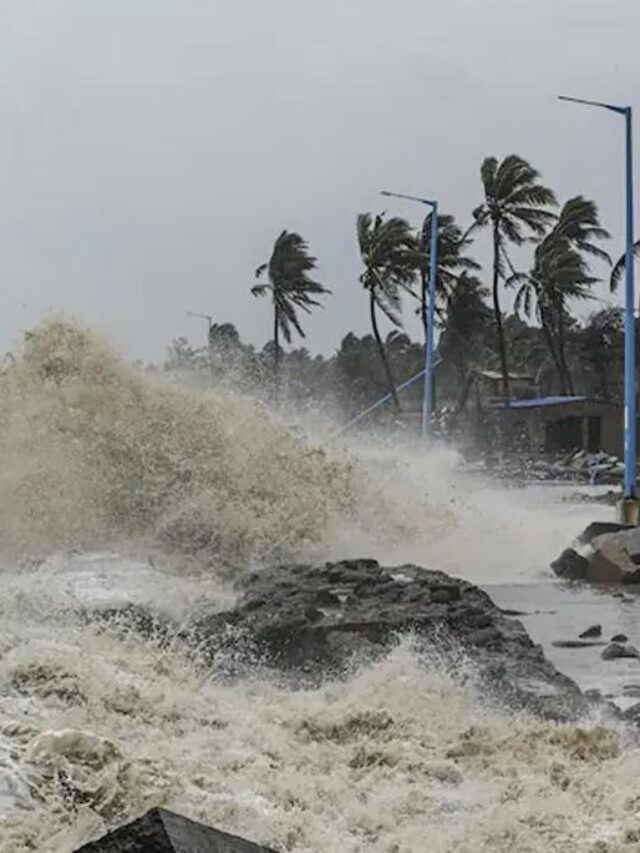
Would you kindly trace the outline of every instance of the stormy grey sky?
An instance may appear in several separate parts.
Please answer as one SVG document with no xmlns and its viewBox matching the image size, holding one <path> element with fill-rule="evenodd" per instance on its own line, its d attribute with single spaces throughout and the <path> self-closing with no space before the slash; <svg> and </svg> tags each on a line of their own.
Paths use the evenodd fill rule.
<svg viewBox="0 0 640 853">
<path fill-rule="evenodd" d="M 185 312 L 202 311 L 236 323 L 245 338 L 262 346 L 271 330 L 268 304 L 250 297 L 253 268 L 268 256 L 274 237 L 284 228 L 300 230 L 320 260 L 320 278 L 336 295 L 307 324 L 309 349 L 331 352 L 348 329 L 367 329 L 366 302 L 357 281 L 359 266 L 354 234 L 355 214 L 384 207 L 376 192 L 383 188 L 433 195 L 464 222 L 481 198 L 479 167 L 484 155 L 517 152 L 534 162 L 562 199 L 581 192 L 598 201 L 616 253 L 623 248 L 622 119 L 558 103 L 554 95 L 564 93 L 640 105 L 639 0 L 182 0 L 0 0 L 2 47 L 0 51 L 0 265 L 3 274 L 0 349 L 8 348 L 22 329 L 53 310 L 65 310 L 100 328 L 131 356 L 161 359 L 166 342 L 182 333 L 196 341 L 205 328 Z M 393 210 L 418 219 L 420 210 L 394 204 Z M 486 258 L 486 236 L 479 239 L 478 257 Z M 416 324 L 407 310 L 408 328 Z"/>
</svg>

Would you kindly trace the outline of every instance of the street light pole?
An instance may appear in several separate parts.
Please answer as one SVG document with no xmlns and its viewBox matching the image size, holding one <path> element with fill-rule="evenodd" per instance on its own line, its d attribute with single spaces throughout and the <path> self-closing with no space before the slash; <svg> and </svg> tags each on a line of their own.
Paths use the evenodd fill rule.
<svg viewBox="0 0 640 853">
<path fill-rule="evenodd" d="M 625 362 L 624 391 L 625 395 L 624 418 L 624 487 L 622 507 L 622 520 L 638 524 L 638 503 L 636 497 L 636 396 L 635 373 L 635 333 L 634 310 L 635 297 L 634 288 L 634 256 L 633 252 L 634 228 L 632 110 L 631 106 L 621 106 L 564 96 L 560 96 L 560 100 L 601 108 L 625 117 L 626 220 L 625 281 Z"/>
<path fill-rule="evenodd" d="M 625 407 L 625 485 L 624 496 L 628 501 L 636 498 L 636 429 L 637 425 L 636 408 L 635 363 L 635 330 L 634 309 L 635 305 L 634 280 L 634 209 L 633 186 L 633 146 L 632 109 L 628 106 L 625 110 L 626 138 L 626 237 L 625 260 L 625 327 L 627 331 L 625 339 L 625 395 L 628 387 L 629 398 Z"/>
<path fill-rule="evenodd" d="M 435 333 L 435 305 L 437 268 L 438 202 L 414 196 L 386 191 L 382 191 L 382 195 L 420 203 L 430 208 L 432 212 L 430 235 L 430 262 L 428 291 L 429 295 L 425 350 L 424 389 L 423 394 L 422 423 L 422 432 L 425 437 L 429 436 L 431 432 L 434 406 Z"/>
</svg>

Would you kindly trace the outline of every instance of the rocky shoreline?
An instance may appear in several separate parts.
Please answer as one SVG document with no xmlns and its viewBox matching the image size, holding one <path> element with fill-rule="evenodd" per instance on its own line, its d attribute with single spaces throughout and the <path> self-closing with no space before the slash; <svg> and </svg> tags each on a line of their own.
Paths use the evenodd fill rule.
<svg viewBox="0 0 640 853">
<path fill-rule="evenodd" d="M 435 654 L 455 667 L 462 657 L 468 659 L 486 697 L 517 710 L 524 709 L 542 717 L 559 721 L 577 721 L 598 707 L 616 716 L 616 711 L 595 695 L 582 693 L 576 683 L 556 669 L 512 614 L 497 607 L 486 593 L 469 582 L 413 565 L 384 567 L 371 558 L 316 565 L 282 565 L 251 574 L 240 583 L 237 603 L 230 611 L 197 613 L 185 626 L 171 625 L 151 613 L 135 608 L 88 614 L 89 618 L 116 619 L 148 636 L 153 634 L 180 640 L 201 659 L 224 669 L 231 677 L 241 677 L 248 667 L 259 665 L 279 673 L 295 686 L 309 686 L 328 676 L 347 675 L 357 665 L 382 657 L 403 635 L 412 634 L 418 652 L 428 657 Z"/>
</svg>

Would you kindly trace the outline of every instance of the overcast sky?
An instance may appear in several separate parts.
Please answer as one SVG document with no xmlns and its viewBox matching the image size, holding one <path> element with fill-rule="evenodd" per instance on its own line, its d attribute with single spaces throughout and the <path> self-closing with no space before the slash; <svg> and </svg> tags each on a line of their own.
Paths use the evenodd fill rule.
<svg viewBox="0 0 640 853">
<path fill-rule="evenodd" d="M 283 228 L 300 230 L 319 259 L 321 280 L 335 292 L 326 309 L 307 322 L 309 349 L 332 352 L 346 331 L 367 329 L 366 301 L 360 286 L 354 224 L 357 212 L 382 209 L 381 188 L 435 196 L 465 224 L 482 195 L 478 169 L 484 156 L 517 152 L 533 162 L 562 199 L 580 192 L 598 201 L 616 253 L 623 248 L 622 118 L 558 103 L 554 96 L 564 93 L 640 106 L 640 0 L 224 0 L 0 0 L 0 101 L 2 112 L 0 143 L 0 349 L 8 348 L 22 329 L 53 310 L 65 310 L 100 328 L 131 356 L 160 359 L 169 339 L 182 333 L 197 341 L 205 325 L 185 315 L 190 309 L 236 323 L 244 338 L 262 346 L 271 331 L 268 304 L 249 295 L 254 268 L 268 257 L 273 240 Z M 417 219 L 420 211 L 399 203 L 393 210 Z M 488 234 L 481 236 L 476 253 L 486 259 Z"/>
</svg>

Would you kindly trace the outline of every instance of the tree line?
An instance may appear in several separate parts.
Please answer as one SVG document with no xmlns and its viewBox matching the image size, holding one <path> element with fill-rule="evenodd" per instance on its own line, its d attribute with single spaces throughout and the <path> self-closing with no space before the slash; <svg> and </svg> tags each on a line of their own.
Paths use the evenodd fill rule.
<svg viewBox="0 0 640 853">
<path fill-rule="evenodd" d="M 584 393 L 612 400 L 619 394 L 617 362 L 621 357 L 622 330 L 620 310 L 609 307 L 594 311 L 586 323 L 580 324 L 573 312 L 578 305 L 594 298 L 594 287 L 601 278 L 592 267 L 595 259 L 606 269 L 612 293 L 616 290 L 624 270 L 624 256 L 614 262 L 604 247 L 611 237 L 600 221 L 597 205 L 580 194 L 559 205 L 555 194 L 532 165 L 516 154 L 499 161 L 494 157 L 485 158 L 480 170 L 482 197 L 464 228 L 446 212 L 437 216 L 436 321 L 439 327 L 437 384 L 439 401 L 455 400 L 462 393 L 471 370 L 496 367 L 500 373 L 503 399 L 511 400 L 511 376 L 517 372 L 535 373 L 538 386 L 563 394 Z M 311 357 L 305 349 L 285 351 L 283 345 L 305 337 L 302 315 L 324 306 L 333 293 L 317 277 L 317 261 L 302 235 L 284 230 L 275 241 L 269 260 L 257 267 L 253 295 L 270 299 L 273 332 L 270 342 L 260 354 L 241 342 L 236 329 L 228 324 L 210 324 L 207 351 L 189 355 L 187 342 L 175 342 L 168 363 L 188 362 L 218 374 L 232 368 L 263 384 L 267 380 L 277 395 L 286 382 L 288 396 L 330 397 L 348 411 L 372 401 L 376 394 L 388 393 L 397 412 L 402 407 L 397 385 L 422 369 L 424 349 L 402 332 L 402 302 L 414 303 L 427 340 L 431 213 L 417 230 L 403 217 L 361 213 L 355 223 L 362 269 L 358 280 L 367 297 L 371 336 L 347 335 L 332 358 Z M 482 268 L 472 252 L 485 231 L 490 239 L 491 261 L 488 286 L 482 279 Z M 508 289 L 514 293 L 512 314 L 504 311 L 501 298 Z M 413 404 L 419 388 L 402 395 Z M 380 325 L 384 319 L 393 330 L 385 336 Z"/>
</svg>

